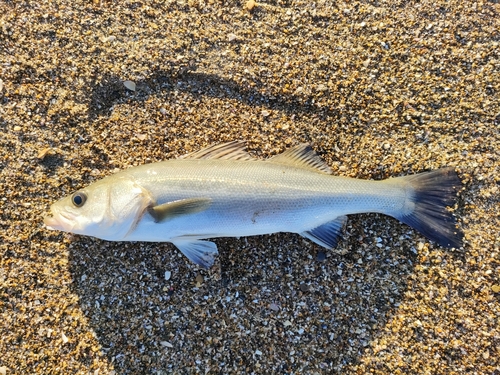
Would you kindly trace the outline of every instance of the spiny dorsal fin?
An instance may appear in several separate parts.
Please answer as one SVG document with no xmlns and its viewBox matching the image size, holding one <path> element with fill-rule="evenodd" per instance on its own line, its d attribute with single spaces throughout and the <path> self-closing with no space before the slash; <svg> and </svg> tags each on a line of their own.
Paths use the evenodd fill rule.
<svg viewBox="0 0 500 375">
<path fill-rule="evenodd" d="M 256 160 L 246 151 L 246 147 L 245 142 L 239 141 L 233 141 L 229 142 L 210 146 L 195 152 L 182 156 L 182 158 L 187 159 L 214 159 L 237 160 L 246 160 L 244 161 Z"/>
<path fill-rule="evenodd" d="M 181 216 L 199 212 L 203 211 L 209 207 L 211 203 L 211 199 L 202 197 L 200 198 L 195 198 L 183 199 L 175 201 L 169 202 L 151 207 L 148 210 L 151 215 L 157 223 L 170 219 Z"/>
<path fill-rule="evenodd" d="M 269 159 L 270 162 L 307 169 L 311 169 L 322 172 L 322 173 L 331 174 L 332 172 L 330 168 L 315 152 L 309 144 L 301 144 L 285 150 L 282 154 L 276 155 Z"/>
</svg>

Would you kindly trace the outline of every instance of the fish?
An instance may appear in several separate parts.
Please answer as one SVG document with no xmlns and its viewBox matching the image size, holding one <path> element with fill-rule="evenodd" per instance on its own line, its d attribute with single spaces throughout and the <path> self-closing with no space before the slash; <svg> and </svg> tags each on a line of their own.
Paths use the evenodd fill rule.
<svg viewBox="0 0 500 375">
<path fill-rule="evenodd" d="M 245 142 L 234 141 L 207 147 L 182 157 L 128 168 L 97 181 L 52 204 L 50 208 L 51 215 L 44 218 L 46 228 L 113 241 L 171 242 L 191 261 L 205 269 L 212 266 L 218 253 L 217 245 L 208 239 L 223 237 L 242 237 L 284 232 L 296 233 L 325 248 L 331 249 L 337 245 L 348 215 L 364 213 L 380 213 L 393 217 L 415 229 L 429 239 L 446 248 L 458 248 L 462 247 L 463 233 L 458 227 L 451 208 L 455 205 L 461 181 L 453 167 L 445 167 L 431 171 L 380 180 L 367 180 L 332 175 L 332 170 L 308 144 L 300 144 L 266 160 L 256 158 L 246 151 Z"/>
</svg>

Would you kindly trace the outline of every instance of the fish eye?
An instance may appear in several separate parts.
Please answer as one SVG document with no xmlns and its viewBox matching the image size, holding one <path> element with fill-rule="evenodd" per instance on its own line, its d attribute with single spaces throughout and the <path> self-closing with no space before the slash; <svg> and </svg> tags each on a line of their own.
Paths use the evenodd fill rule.
<svg viewBox="0 0 500 375">
<path fill-rule="evenodd" d="M 85 193 L 81 192 L 77 192 L 73 194 L 72 199 L 72 203 L 77 207 L 81 207 L 85 204 L 87 197 Z"/>
</svg>

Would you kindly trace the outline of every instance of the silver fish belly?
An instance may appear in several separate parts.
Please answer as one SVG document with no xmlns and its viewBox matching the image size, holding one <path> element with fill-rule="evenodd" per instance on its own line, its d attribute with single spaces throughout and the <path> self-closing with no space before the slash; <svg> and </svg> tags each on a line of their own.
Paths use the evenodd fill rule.
<svg viewBox="0 0 500 375">
<path fill-rule="evenodd" d="M 460 247 L 463 236 L 447 207 L 453 205 L 461 182 L 452 168 L 445 168 L 434 171 L 379 181 L 364 180 L 331 176 L 330 169 L 308 145 L 299 145 L 267 160 L 257 160 L 246 152 L 243 143 L 236 141 L 206 148 L 182 158 L 130 168 L 107 177 L 51 205 L 52 217 L 45 217 L 45 225 L 50 228 L 115 241 L 129 241 L 172 242 L 192 261 L 203 267 L 211 267 L 218 249 L 214 243 L 205 239 L 220 237 L 237 237 L 282 232 L 298 233 L 325 248 L 335 247 L 348 214 L 376 212 L 392 216 L 416 229 L 430 239 L 445 247 Z"/>
</svg>

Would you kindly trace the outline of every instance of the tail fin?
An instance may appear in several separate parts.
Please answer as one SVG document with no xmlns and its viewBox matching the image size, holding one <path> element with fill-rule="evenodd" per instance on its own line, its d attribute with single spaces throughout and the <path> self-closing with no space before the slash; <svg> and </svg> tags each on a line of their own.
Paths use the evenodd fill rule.
<svg viewBox="0 0 500 375">
<path fill-rule="evenodd" d="M 462 244 L 463 233 L 457 228 L 455 220 L 451 212 L 446 209 L 447 206 L 454 206 L 456 199 L 456 195 L 457 189 L 461 187 L 461 182 L 453 167 L 447 167 L 438 170 L 422 173 L 410 176 L 400 177 L 401 183 L 406 184 L 413 210 L 394 217 L 417 230 L 430 239 L 436 242 L 443 247 L 455 248 L 459 248 Z"/>
</svg>

